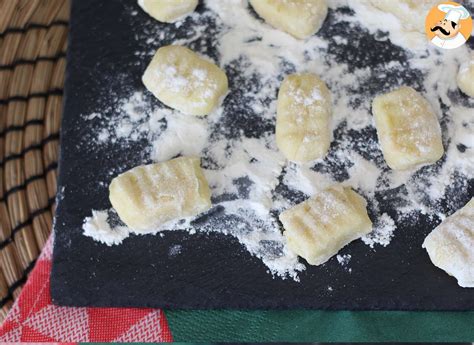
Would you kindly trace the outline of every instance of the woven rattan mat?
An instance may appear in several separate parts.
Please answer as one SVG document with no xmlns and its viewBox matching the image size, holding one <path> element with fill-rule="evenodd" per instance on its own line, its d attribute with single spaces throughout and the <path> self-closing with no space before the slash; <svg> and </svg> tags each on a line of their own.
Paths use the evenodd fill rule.
<svg viewBox="0 0 474 345">
<path fill-rule="evenodd" d="M 58 155 L 58 144 L 61 113 L 69 12 L 69 0 L 0 0 L 0 215 L 0 322 L 2 321 L 20 290 L 36 260 L 51 231 L 56 189 L 56 171 Z"/>
</svg>

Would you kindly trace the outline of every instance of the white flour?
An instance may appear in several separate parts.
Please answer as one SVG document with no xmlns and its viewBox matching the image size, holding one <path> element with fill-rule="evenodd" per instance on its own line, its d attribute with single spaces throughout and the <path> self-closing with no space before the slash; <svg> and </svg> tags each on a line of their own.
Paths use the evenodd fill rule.
<svg viewBox="0 0 474 345">
<path fill-rule="evenodd" d="M 352 256 L 350 254 L 346 254 L 344 255 L 336 255 L 336 259 L 338 262 L 347 272 L 352 273 L 352 270 L 348 265 L 350 261 Z"/>
<path fill-rule="evenodd" d="M 135 38 L 143 43 L 143 49 L 134 53 L 137 59 L 148 62 L 155 51 L 148 46 L 169 37 L 171 43 L 185 45 L 205 56 L 210 54 L 203 41 L 210 35 L 218 53 L 214 60 L 222 69 L 237 71 L 235 82 L 230 84 L 230 93 L 223 105 L 208 117 L 200 118 L 180 114 L 176 111 L 152 106 L 146 91 L 136 91 L 84 117 L 91 121 L 100 121 L 101 128 L 91 145 L 115 144 L 124 150 L 129 142 L 147 141 L 148 145 L 143 155 L 144 161 L 163 161 L 179 155 L 197 155 L 202 157 L 203 167 L 213 193 L 213 209 L 228 217 L 219 222 L 206 221 L 196 227 L 191 219 L 166 225 L 150 233 L 168 229 L 181 229 L 220 232 L 234 236 L 252 254 L 260 258 L 272 274 L 299 280 L 298 275 L 305 267 L 287 247 L 276 217 L 283 210 L 305 199 L 319 190 L 338 182 L 351 186 L 367 199 L 375 230 L 361 240 L 371 248 L 386 247 L 396 234 L 396 225 L 423 214 L 438 220 L 460 206 L 455 198 L 446 200 L 447 208 L 438 207 L 439 201 L 447 198 L 446 190 L 455 182 L 465 184 L 474 177 L 474 121 L 472 100 L 453 101 L 458 66 L 469 58 L 467 47 L 445 52 L 431 46 L 416 28 L 404 31 L 397 15 L 382 12 L 367 1 L 330 1 L 334 25 L 348 25 L 352 31 L 367 30 L 381 41 L 390 40 L 408 50 L 393 54 L 393 59 L 372 64 L 369 60 L 358 61 L 358 68 L 349 61 L 339 61 L 333 51 L 350 45 L 352 37 L 317 34 L 305 41 L 299 41 L 287 34 L 276 30 L 254 17 L 243 0 L 205 1 L 205 13 L 190 15 L 185 23 L 176 23 L 176 28 L 189 25 L 188 33 L 179 38 L 171 31 L 159 30 L 151 23 Z M 375 94 L 388 91 L 402 84 L 405 76 L 416 77 L 413 86 L 427 97 L 441 120 L 446 156 L 439 164 L 416 171 L 400 172 L 390 171 L 384 162 L 374 132 L 371 111 L 371 102 Z M 276 147 L 273 132 L 276 109 L 276 95 L 283 76 L 294 72 L 315 72 L 327 83 L 333 98 L 333 128 L 338 134 L 326 158 L 306 165 L 287 163 Z M 94 211 L 84 224 L 84 234 L 109 245 L 120 243 L 129 233 L 123 226 L 111 227 L 107 221 L 107 211 Z M 390 206 L 396 211 L 389 214 L 379 206 L 378 194 L 393 190 L 396 194 L 396 202 Z M 263 134 L 256 136 L 239 127 L 238 121 L 256 121 L 266 128 Z M 373 79 L 385 81 L 385 88 L 370 89 Z M 218 29 L 207 36 L 208 20 L 215 21 Z M 356 15 L 337 9 L 348 4 Z M 241 106 L 233 106 L 232 96 L 235 92 Z M 352 257 L 348 254 L 338 259 L 343 264 Z M 110 173 L 110 180 L 124 169 L 120 168 Z M 440 100 L 450 108 L 443 115 Z M 349 48 L 361 60 L 365 56 Z M 407 62 L 402 62 L 398 54 L 404 54 Z M 113 116 L 103 115 L 112 111 Z"/>
<path fill-rule="evenodd" d="M 336 255 L 336 258 L 339 263 L 343 266 L 347 265 L 349 262 L 351 258 L 351 256 L 350 254 L 347 254 L 343 255 Z"/>
<path fill-rule="evenodd" d="M 385 213 L 381 215 L 375 220 L 374 229 L 372 232 L 362 238 L 363 242 L 372 248 L 374 248 L 375 244 L 379 244 L 385 247 L 390 244 L 390 241 L 394 234 L 396 227 L 394 220 L 390 216 Z"/>
<path fill-rule="evenodd" d="M 92 210 L 92 217 L 87 217 L 84 222 L 83 231 L 84 229 L 84 235 L 91 237 L 95 240 L 108 245 L 120 244 L 125 238 L 129 236 L 129 230 L 125 227 L 121 226 L 111 227 L 108 221 L 108 213 L 103 211 L 98 211 Z"/>
<path fill-rule="evenodd" d="M 169 256 L 171 257 L 176 256 L 180 254 L 181 254 L 182 250 L 182 246 L 178 244 L 174 245 L 169 249 Z"/>
</svg>

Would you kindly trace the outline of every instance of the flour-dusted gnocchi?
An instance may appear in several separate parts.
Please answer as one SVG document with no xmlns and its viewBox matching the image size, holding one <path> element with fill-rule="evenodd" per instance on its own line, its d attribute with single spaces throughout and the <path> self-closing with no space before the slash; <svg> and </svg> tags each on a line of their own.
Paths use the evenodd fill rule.
<svg viewBox="0 0 474 345">
<path fill-rule="evenodd" d="M 409 169 L 424 164 L 432 164 L 439 160 L 444 152 L 439 122 L 430 104 L 421 94 L 409 87 L 402 87 L 394 91 L 376 97 L 373 102 L 372 107 L 379 140 L 384 157 L 389 167 L 395 170 Z"/>
<path fill-rule="evenodd" d="M 182 157 L 161 163 L 139 166 L 134 168 L 114 178 L 109 186 L 109 200 L 122 221 L 136 232 L 143 232 L 156 227 L 170 220 L 196 215 L 207 210 L 211 207 L 210 190 L 207 182 L 200 167 L 200 159 L 195 157 Z"/>
<path fill-rule="evenodd" d="M 328 9 L 326 0 L 250 0 L 250 3 L 259 16 L 263 18 L 269 24 L 278 29 L 286 32 L 299 39 L 303 39 L 313 35 L 320 29 L 327 15 Z"/>
<path fill-rule="evenodd" d="M 295 74 L 287 76 L 281 85 L 278 96 L 277 109 L 276 134 L 276 139 L 277 145 L 286 158 L 292 161 L 299 162 L 305 162 L 324 157 L 329 149 L 331 137 L 330 125 L 332 108 L 330 92 L 325 84 L 318 76 L 308 73 L 303 74 Z"/>
<path fill-rule="evenodd" d="M 433 264 L 456 278 L 460 286 L 474 288 L 474 198 L 472 198 L 465 206 L 447 218 L 427 236 L 423 244 L 426 249 Z"/>
<path fill-rule="evenodd" d="M 146 70 L 142 79 L 145 86 L 163 103 L 186 114 L 195 115 L 207 115 L 221 102 L 228 90 L 228 81 L 225 72 L 214 64 L 201 57 L 189 49 L 182 46 L 172 45 L 159 48 Z"/>
<path fill-rule="evenodd" d="M 198 0 L 138 0 L 138 3 L 142 9 L 155 19 L 161 22 L 171 23 L 179 20 L 194 11 L 198 4 Z"/>
<path fill-rule="evenodd" d="M 474 97 L 474 51 L 471 55 L 470 60 L 461 65 L 457 77 L 457 82 L 458 86 L 462 92 L 471 97 Z"/>
<path fill-rule="evenodd" d="M 310 265 L 319 265 L 325 262 L 347 244 L 360 237 L 371 232 L 372 224 L 366 210 L 366 201 L 349 187 L 333 186 L 318 193 L 309 199 L 281 213 L 279 217 L 285 229 L 284 235 L 291 250 L 305 259 Z"/>
</svg>

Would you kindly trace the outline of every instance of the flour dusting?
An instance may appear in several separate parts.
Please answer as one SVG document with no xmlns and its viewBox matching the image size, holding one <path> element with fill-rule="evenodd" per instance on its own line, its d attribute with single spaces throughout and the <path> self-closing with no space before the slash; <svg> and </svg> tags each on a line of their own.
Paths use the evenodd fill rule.
<svg viewBox="0 0 474 345">
<path fill-rule="evenodd" d="M 390 244 L 391 238 L 393 237 L 396 226 L 394 220 L 390 216 L 384 213 L 375 220 L 374 229 L 371 233 L 362 237 L 362 241 L 366 244 L 372 248 L 377 244 L 381 245 L 385 247 Z"/>
<path fill-rule="evenodd" d="M 349 254 L 346 254 L 342 255 L 336 255 L 336 259 L 341 266 L 347 271 L 352 274 L 352 270 L 348 265 L 350 261 L 352 256 Z"/>
<path fill-rule="evenodd" d="M 349 262 L 351 258 L 351 255 L 349 254 L 345 254 L 347 255 L 337 255 L 336 257 L 338 262 L 342 265 L 347 265 Z"/>
<path fill-rule="evenodd" d="M 405 24 L 397 6 L 393 12 L 384 11 L 385 1 L 330 1 L 329 15 L 320 32 L 302 42 L 265 24 L 251 12 L 246 1 L 238 0 L 214 1 L 206 0 L 201 13 L 194 13 L 181 22 L 162 28 L 150 21 L 136 39 L 144 44 L 134 55 L 145 67 L 161 42 L 187 46 L 203 56 L 209 56 L 229 75 L 230 91 L 222 105 L 212 114 L 202 118 L 184 115 L 160 105 L 144 88 L 113 96 L 114 100 L 83 116 L 97 127 L 95 138 L 84 138 L 92 148 L 108 144 L 122 152 L 135 143 L 145 143 L 145 149 L 137 154 L 143 163 L 164 161 L 180 155 L 194 155 L 202 157 L 202 166 L 211 188 L 213 207 L 206 214 L 183 220 L 177 220 L 149 232 L 155 234 L 165 230 L 186 230 L 190 232 L 219 232 L 235 237 L 253 255 L 261 259 L 272 275 L 297 280 L 306 266 L 288 249 L 277 214 L 336 182 L 350 186 L 366 198 L 370 217 L 374 224 L 373 232 L 362 238 L 369 250 L 382 251 L 406 224 L 422 216 L 436 223 L 461 205 L 450 188 L 466 188 L 474 177 L 474 101 L 461 96 L 457 90 L 455 76 L 460 65 L 469 59 L 468 47 L 445 52 L 431 46 L 415 23 Z M 371 102 L 376 95 L 390 91 L 404 84 L 406 80 L 429 100 L 440 121 L 446 154 L 438 163 L 412 171 L 396 172 L 387 167 L 379 147 L 371 112 Z M 297 72 L 310 72 L 318 74 L 331 91 L 333 112 L 332 123 L 333 141 L 327 157 L 308 164 L 298 165 L 287 162 L 276 147 L 274 135 L 277 91 L 284 76 Z M 111 226 L 107 211 L 92 211 L 92 216 L 84 219 L 84 234 L 108 245 L 120 244 L 132 231 L 119 224 Z M 102 183 L 106 185 L 119 173 L 133 166 L 115 168 Z M 346 267 L 352 255 L 336 255 L 335 260 Z M 316 91 L 310 98 L 300 100 L 305 104 L 317 101 L 322 97 Z M 351 35 L 343 37 L 337 29 L 341 26 L 347 27 Z M 186 87 L 185 82 L 174 78 L 172 87 Z M 193 77 L 198 81 L 204 77 L 198 70 Z M 174 74 L 170 71 L 162 71 L 172 78 Z"/>
<path fill-rule="evenodd" d="M 84 221 L 83 232 L 85 236 L 90 237 L 99 242 L 103 243 L 107 245 L 116 245 L 122 243 L 123 240 L 128 237 L 130 232 L 128 228 L 121 226 L 111 227 L 108 220 L 109 216 L 107 211 L 100 211 L 92 210 L 92 217 L 87 217 Z"/>
</svg>

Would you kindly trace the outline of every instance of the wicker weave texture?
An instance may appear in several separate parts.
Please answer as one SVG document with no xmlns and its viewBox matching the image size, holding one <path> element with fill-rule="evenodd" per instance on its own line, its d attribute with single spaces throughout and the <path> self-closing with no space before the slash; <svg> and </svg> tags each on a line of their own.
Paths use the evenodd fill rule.
<svg viewBox="0 0 474 345">
<path fill-rule="evenodd" d="M 57 168 L 59 130 L 62 107 L 62 93 L 64 78 L 67 31 L 70 4 L 68 0 L 0 0 L 0 261 L 0 322 L 5 316 L 12 304 L 49 235 L 51 230 L 56 190 L 56 166 Z"/>
</svg>

